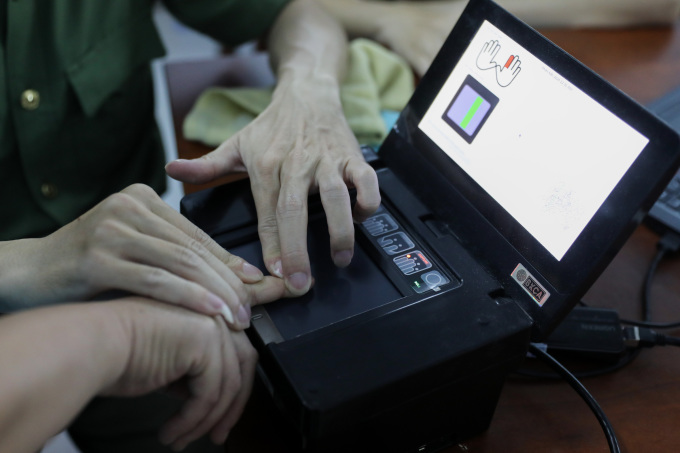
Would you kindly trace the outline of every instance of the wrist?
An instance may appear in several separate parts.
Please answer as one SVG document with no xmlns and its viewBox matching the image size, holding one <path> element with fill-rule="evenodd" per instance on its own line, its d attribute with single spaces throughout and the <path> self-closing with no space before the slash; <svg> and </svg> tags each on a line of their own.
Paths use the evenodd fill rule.
<svg viewBox="0 0 680 453">
<path fill-rule="evenodd" d="M 97 345 L 90 349 L 96 352 L 96 357 L 93 357 L 93 361 L 97 362 L 98 374 L 98 394 L 104 394 L 121 379 L 125 372 L 133 352 L 134 344 L 133 314 L 129 313 L 133 310 L 133 303 L 123 300 L 114 300 L 116 301 L 82 304 L 86 309 L 92 313 L 90 317 L 97 332 L 95 336 Z"/>
<path fill-rule="evenodd" d="M 322 106 L 325 110 L 334 109 L 342 112 L 342 105 L 340 95 L 340 87 L 337 78 L 326 74 L 309 72 L 294 68 L 284 73 L 279 79 L 272 96 L 272 104 L 276 105 L 281 102 L 281 108 L 288 110 L 294 105 L 299 103 L 306 104 L 312 110 Z"/>
<path fill-rule="evenodd" d="M 338 72 L 323 65 L 316 65 L 311 55 L 307 60 L 304 56 L 300 55 L 298 59 L 289 61 L 280 65 L 277 69 L 277 82 L 276 87 L 294 84 L 302 86 L 320 86 L 338 89 L 341 83 L 341 78 L 338 74 Z"/>
<path fill-rule="evenodd" d="M 7 313 L 31 307 L 38 304 L 38 296 L 39 288 L 46 284 L 47 279 L 40 272 L 41 265 L 39 239 L 21 239 L 12 241 L 0 242 L 0 312 Z"/>
</svg>

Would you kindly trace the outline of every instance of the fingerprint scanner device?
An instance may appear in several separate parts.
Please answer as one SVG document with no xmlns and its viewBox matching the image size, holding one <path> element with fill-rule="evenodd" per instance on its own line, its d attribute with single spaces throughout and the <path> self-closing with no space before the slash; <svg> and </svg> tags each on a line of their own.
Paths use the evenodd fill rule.
<svg viewBox="0 0 680 453">
<path fill-rule="evenodd" d="M 306 296 L 255 307 L 248 335 L 260 354 L 259 375 L 286 420 L 298 451 L 338 451 L 427 452 L 483 432 L 489 425 L 506 376 L 524 360 L 529 342 L 544 339 L 590 287 L 652 205 L 680 164 L 680 138 L 669 126 L 490 0 L 471 0 L 382 146 L 370 160 L 377 172 L 382 198 L 380 209 L 356 228 L 356 246 L 351 266 L 339 270 L 331 262 L 326 220 L 317 196 L 309 200 L 308 247 L 316 284 Z M 232 253 L 263 267 L 257 233 L 256 214 L 247 181 L 189 195 L 182 202 L 182 212 Z"/>
</svg>

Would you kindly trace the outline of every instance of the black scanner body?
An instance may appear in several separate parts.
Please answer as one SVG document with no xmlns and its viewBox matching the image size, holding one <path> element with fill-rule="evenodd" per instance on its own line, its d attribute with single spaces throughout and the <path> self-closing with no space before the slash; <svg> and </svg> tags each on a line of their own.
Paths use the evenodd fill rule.
<svg viewBox="0 0 680 453">
<path fill-rule="evenodd" d="M 428 451 L 482 433 L 489 425 L 505 379 L 524 359 L 533 322 L 519 306 L 508 299 L 497 281 L 473 259 L 454 237 L 432 226 L 438 223 L 426 207 L 419 203 L 388 169 L 377 171 L 385 199 L 399 200 L 400 211 L 411 213 L 410 219 L 402 219 L 409 229 L 427 240 L 444 267 L 457 270 L 448 289 L 404 296 L 388 282 L 389 276 L 381 275 L 380 258 L 358 227 L 354 262 L 346 269 L 336 269 L 331 261 L 326 222 L 318 198 L 310 198 L 308 244 L 315 284 L 309 294 L 297 299 L 281 300 L 254 310 L 249 336 L 260 356 L 259 376 L 290 427 L 294 451 Z M 189 195 L 182 200 L 181 211 L 227 250 L 264 269 L 256 231 L 256 215 L 248 180 Z"/>
</svg>

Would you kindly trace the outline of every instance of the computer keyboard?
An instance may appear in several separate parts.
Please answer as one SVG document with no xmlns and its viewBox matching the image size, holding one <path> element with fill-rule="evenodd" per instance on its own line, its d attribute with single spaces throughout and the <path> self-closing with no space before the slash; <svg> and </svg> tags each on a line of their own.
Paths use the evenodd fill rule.
<svg viewBox="0 0 680 453">
<path fill-rule="evenodd" d="M 674 210 L 680 209 L 680 173 L 678 173 L 671 181 L 662 194 L 657 202 L 668 208 Z"/>
<path fill-rule="evenodd" d="M 657 201 L 649 212 L 649 216 L 657 225 L 674 230 L 675 232 L 680 233 L 680 170 L 673 178 Z M 649 109 L 679 132 L 680 132 L 680 88 L 677 88 L 654 102 L 648 106 Z"/>
</svg>

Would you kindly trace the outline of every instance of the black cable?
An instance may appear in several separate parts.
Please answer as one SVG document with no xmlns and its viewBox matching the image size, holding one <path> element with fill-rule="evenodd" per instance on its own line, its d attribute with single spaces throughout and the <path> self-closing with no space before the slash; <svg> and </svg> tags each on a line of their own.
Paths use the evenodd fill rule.
<svg viewBox="0 0 680 453">
<path fill-rule="evenodd" d="M 604 432 L 608 443 L 610 452 L 617 453 L 621 452 L 617 437 L 610 422 L 597 402 L 593 397 L 577 378 L 549 354 L 534 344 L 529 345 L 529 351 L 538 358 L 546 363 L 564 378 L 575 391 L 579 394 L 594 413 Z"/>
<path fill-rule="evenodd" d="M 648 269 L 643 285 L 641 299 L 642 297 L 642 315 L 643 321 L 624 319 L 620 319 L 621 323 L 634 326 L 659 329 L 670 329 L 680 327 L 680 321 L 665 323 L 651 321 L 650 306 L 650 298 L 652 281 L 658 267 L 663 258 L 669 253 L 676 252 L 680 249 L 680 235 L 668 230 L 660 239 L 657 244 L 657 252 Z"/>
<path fill-rule="evenodd" d="M 657 332 L 649 328 L 643 327 L 633 326 L 631 327 L 625 327 L 623 331 L 624 340 L 628 345 L 640 348 L 645 347 L 664 346 L 668 345 L 673 346 L 680 346 L 680 338 L 672 336 L 657 333 Z"/>
<path fill-rule="evenodd" d="M 672 329 L 680 327 L 680 321 L 676 322 L 666 323 L 647 321 L 649 322 L 624 319 L 622 318 L 620 323 L 634 326 L 643 327 L 655 329 Z"/>
<path fill-rule="evenodd" d="M 615 372 L 629 365 L 639 354 L 642 348 L 629 348 L 626 352 L 616 363 L 605 366 L 599 366 L 589 370 L 572 371 L 572 374 L 579 379 L 584 379 L 603 375 Z M 560 374 L 552 372 L 545 372 L 523 368 L 521 368 L 514 371 L 514 374 L 524 377 L 543 379 L 550 379 L 554 380 L 563 378 Z"/>
<path fill-rule="evenodd" d="M 664 335 L 664 340 L 666 345 L 676 346 L 680 346 L 680 338 L 676 337 L 668 336 Z"/>
</svg>

